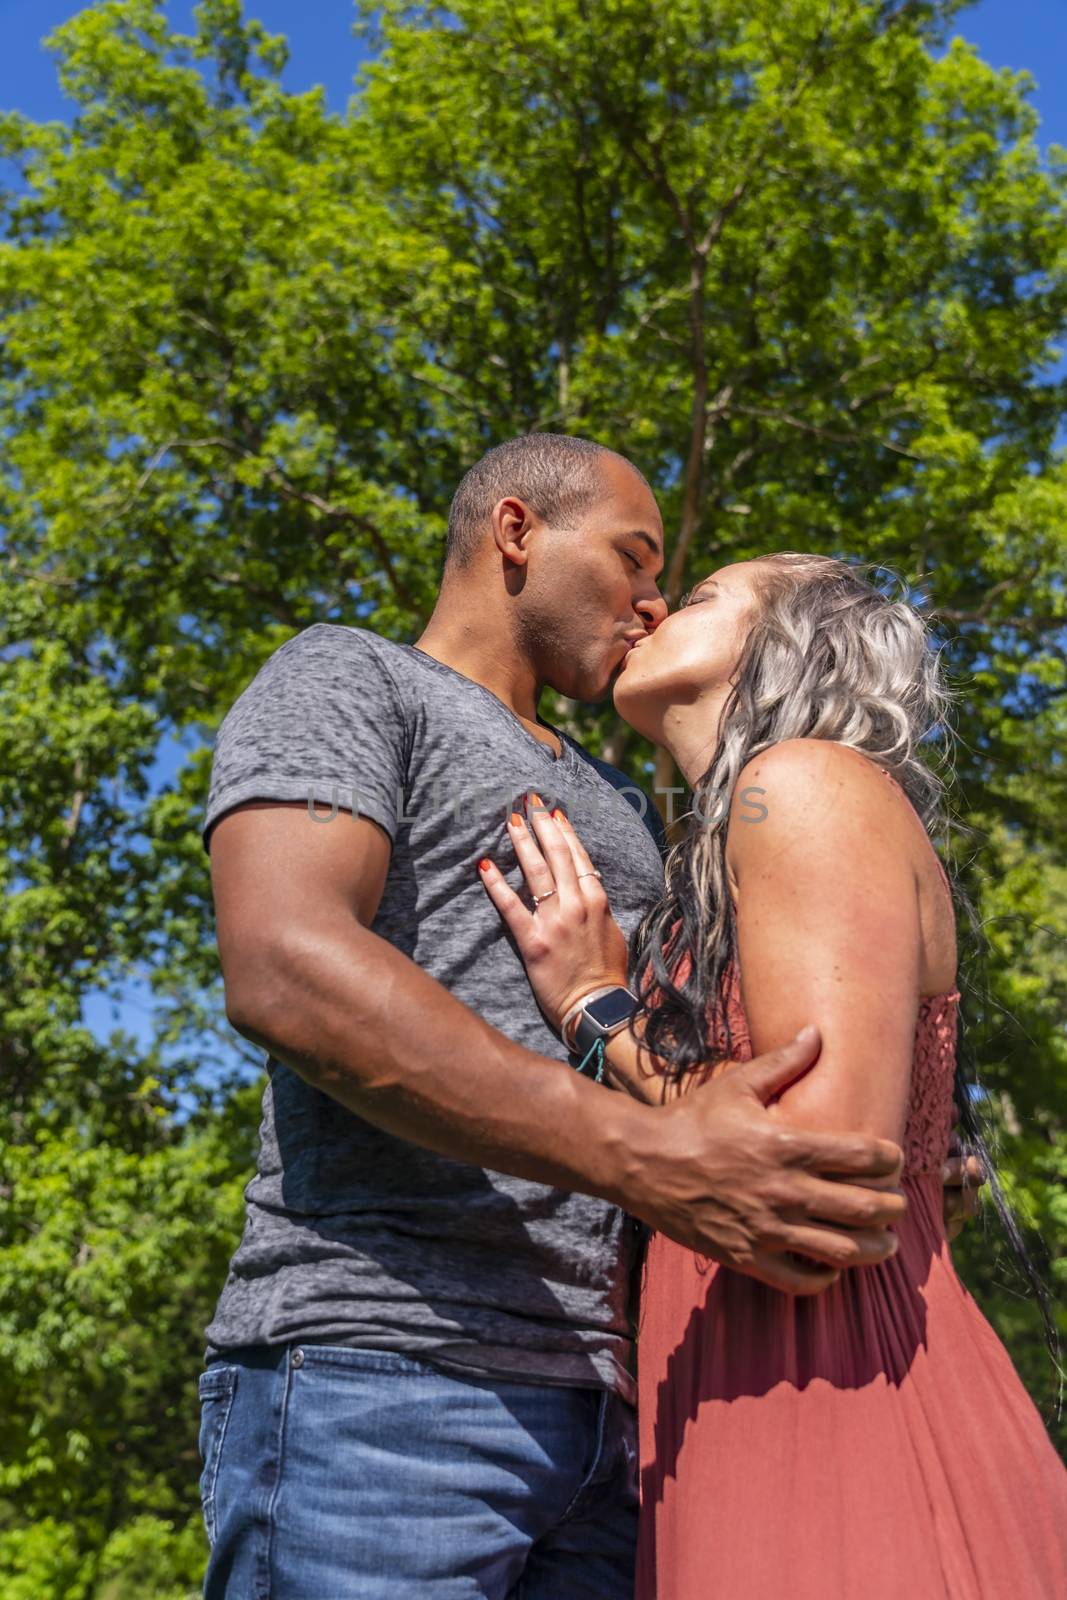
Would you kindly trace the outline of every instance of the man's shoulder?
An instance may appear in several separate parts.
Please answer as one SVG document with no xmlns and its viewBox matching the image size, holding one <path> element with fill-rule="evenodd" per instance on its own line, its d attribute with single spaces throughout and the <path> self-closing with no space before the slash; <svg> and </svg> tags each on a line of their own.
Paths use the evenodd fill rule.
<svg viewBox="0 0 1067 1600">
<path fill-rule="evenodd" d="M 313 670 L 334 662 L 338 668 L 350 668 L 357 663 L 364 670 L 374 671 L 395 684 L 403 675 L 410 650 L 366 627 L 333 622 L 317 622 L 306 627 L 279 646 L 268 659 L 273 671 Z M 366 679 L 333 680 L 356 690 Z"/>
<path fill-rule="evenodd" d="M 333 716 L 348 720 L 360 712 L 391 716 L 394 721 L 406 720 L 405 697 L 401 692 L 392 652 L 402 655 L 401 649 L 370 630 L 336 623 L 315 622 L 282 642 L 265 659 L 229 709 L 223 726 L 247 725 L 250 720 L 260 723 L 283 723 L 310 736 L 322 728 L 324 717 Z"/>
<path fill-rule="evenodd" d="M 403 647 L 370 629 L 356 625 L 324 621 L 311 624 L 292 637 L 279 648 L 284 652 L 298 650 L 308 652 L 335 650 L 341 652 L 358 652 L 388 655 L 391 651 L 403 655 Z"/>
</svg>

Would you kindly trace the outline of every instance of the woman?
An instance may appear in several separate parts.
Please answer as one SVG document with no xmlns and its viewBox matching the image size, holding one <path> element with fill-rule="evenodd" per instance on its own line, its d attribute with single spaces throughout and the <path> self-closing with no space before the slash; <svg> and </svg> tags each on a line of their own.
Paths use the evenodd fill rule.
<svg viewBox="0 0 1067 1600">
<path fill-rule="evenodd" d="M 944 1232 L 940 1171 L 950 1139 L 959 998 L 952 891 L 930 838 L 942 831 L 942 785 L 916 752 L 946 712 L 936 658 L 917 612 L 884 596 L 844 562 L 789 552 L 724 567 L 694 589 L 678 611 L 632 649 L 614 685 L 615 707 L 640 732 L 668 749 L 693 790 L 694 827 L 668 857 L 664 898 L 642 922 L 629 953 L 642 1007 L 600 1056 L 604 1082 L 659 1102 L 818 1023 L 823 1045 L 815 1066 L 780 1095 L 773 1111 L 784 1127 L 861 1131 L 894 1139 L 906 1152 L 901 1182 L 909 1204 L 895 1255 L 880 1265 L 830 1274 L 823 1294 L 789 1296 L 654 1235 L 646 1261 L 639 1332 L 639 1417 L 643 1482 L 637 1600 L 889 1600 L 890 1596 L 1057 1600 L 1067 1596 L 1067 1474 L 1005 1349 L 955 1274 Z M 591 950 L 615 952 L 626 983 L 625 948 L 583 845 L 563 815 L 537 809 L 510 833 L 526 877 L 543 904 L 532 917 L 493 866 L 482 872 L 486 888 L 516 936 L 541 1006 L 570 1041 Z"/>
</svg>

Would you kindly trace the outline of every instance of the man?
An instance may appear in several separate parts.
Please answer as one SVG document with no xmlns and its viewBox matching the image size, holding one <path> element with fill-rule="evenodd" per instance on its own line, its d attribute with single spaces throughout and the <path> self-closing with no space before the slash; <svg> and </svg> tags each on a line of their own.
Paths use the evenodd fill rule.
<svg viewBox="0 0 1067 1600">
<path fill-rule="evenodd" d="M 844 1267 L 884 1260 L 903 1210 L 897 1146 L 870 1138 L 788 1134 L 773 1125 L 764 1103 L 815 1059 L 818 1033 L 746 1065 L 669 1107 L 649 1108 L 583 1078 L 534 1002 L 521 963 L 478 879 L 477 861 L 489 855 L 520 885 L 504 822 L 530 791 L 565 806 L 603 877 L 615 916 L 627 935 L 662 888 L 661 829 L 640 790 L 536 715 L 544 684 L 585 703 L 602 700 L 629 646 L 662 621 L 663 524 L 649 486 L 630 463 L 589 441 L 537 434 L 500 445 L 468 472 L 453 501 L 441 595 L 416 646 L 396 645 L 359 628 L 317 624 L 274 651 L 219 730 L 205 821 L 229 1020 L 269 1054 L 258 1172 L 246 1191 L 247 1223 L 211 1325 L 202 1391 L 203 1510 L 211 1544 L 207 1600 L 417 1600 L 467 1596 L 620 1600 L 631 1595 L 635 1517 L 633 1266 L 641 1222 L 786 1291 L 816 1293 Z M 789 1253 L 799 1224 L 818 1226 L 826 1246 L 808 1272 Z"/>
</svg>

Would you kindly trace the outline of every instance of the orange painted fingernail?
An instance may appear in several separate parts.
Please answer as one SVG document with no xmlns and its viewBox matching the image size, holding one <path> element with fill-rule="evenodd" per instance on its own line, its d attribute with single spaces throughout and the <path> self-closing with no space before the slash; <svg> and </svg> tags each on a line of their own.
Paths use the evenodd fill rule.
<svg viewBox="0 0 1067 1600">
<path fill-rule="evenodd" d="M 522 816 L 517 811 L 512 811 L 510 821 L 512 826 L 521 827 L 523 822 Z"/>
<path fill-rule="evenodd" d="M 482 858 L 478 863 L 478 867 L 480 871 L 486 871 L 491 865 L 491 861 L 487 858 Z"/>
<path fill-rule="evenodd" d="M 530 791 L 530 796 L 536 808 L 541 809 L 545 809 L 544 803 L 540 796 L 535 791 Z"/>
<path fill-rule="evenodd" d="M 566 820 L 565 815 L 561 808 L 557 806 L 551 812 L 552 817 L 557 820 Z"/>
</svg>

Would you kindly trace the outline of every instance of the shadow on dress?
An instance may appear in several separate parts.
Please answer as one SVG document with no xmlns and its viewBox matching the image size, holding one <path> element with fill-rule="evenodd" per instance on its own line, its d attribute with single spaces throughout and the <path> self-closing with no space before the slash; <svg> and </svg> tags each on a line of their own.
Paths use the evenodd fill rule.
<svg viewBox="0 0 1067 1600">
<path fill-rule="evenodd" d="M 663 1499 L 663 1485 L 676 1475 L 687 1428 L 705 1404 L 763 1397 L 782 1383 L 801 1393 L 816 1379 L 842 1390 L 856 1390 L 878 1381 L 898 1389 L 927 1341 L 927 1306 L 922 1290 L 937 1254 L 938 1241 L 903 1237 L 898 1256 L 877 1266 L 851 1269 L 819 1296 L 793 1297 L 703 1258 L 692 1256 L 662 1239 L 653 1241 L 653 1292 L 660 1296 L 678 1293 L 677 1303 L 693 1306 L 658 1387 L 654 1428 L 654 1460 L 642 1467 L 641 1499 L 648 1509 Z M 656 1518 L 649 1514 L 643 1524 L 654 1568 Z M 693 1290 L 692 1274 L 709 1279 L 706 1290 Z"/>
</svg>

